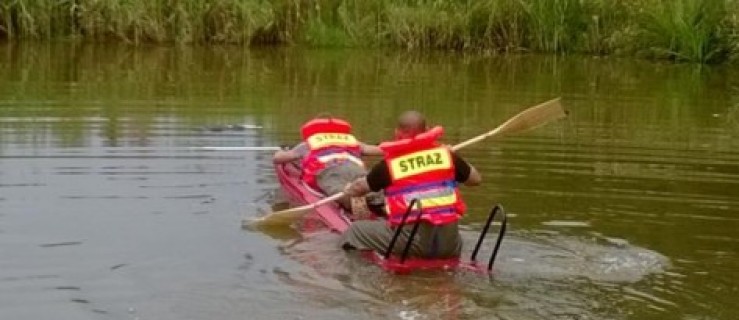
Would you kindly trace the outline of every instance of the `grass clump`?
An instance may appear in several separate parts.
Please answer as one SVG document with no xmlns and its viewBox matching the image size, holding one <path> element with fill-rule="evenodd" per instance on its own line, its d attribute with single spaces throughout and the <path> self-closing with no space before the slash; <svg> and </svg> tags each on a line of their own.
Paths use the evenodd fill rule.
<svg viewBox="0 0 739 320">
<path fill-rule="evenodd" d="M 722 37 L 722 20 L 726 15 L 726 1 L 714 0 L 703 1 L 687 0 L 651 0 L 644 3 L 646 10 L 640 10 L 637 16 L 642 31 L 641 40 L 646 48 L 652 55 L 671 59 L 701 62 L 721 61 L 731 48 L 728 44 L 730 38 Z"/>
</svg>

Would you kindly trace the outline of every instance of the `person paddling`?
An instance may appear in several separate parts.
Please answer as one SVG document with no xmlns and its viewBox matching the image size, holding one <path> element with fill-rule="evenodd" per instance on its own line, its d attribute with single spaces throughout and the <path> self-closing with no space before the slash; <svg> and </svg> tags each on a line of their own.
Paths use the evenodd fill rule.
<svg viewBox="0 0 739 320">
<path fill-rule="evenodd" d="M 387 250 L 395 229 L 400 223 L 410 201 L 415 198 L 419 200 L 422 206 L 421 212 L 414 208 L 407 221 L 408 225 L 402 232 L 393 252 L 402 250 L 410 233 L 411 225 L 417 221 L 421 224 L 416 237 L 413 241 L 409 254 L 416 257 L 427 258 L 447 258 L 460 256 L 462 241 L 458 228 L 458 221 L 464 213 L 466 208 L 458 189 L 458 183 L 472 186 L 480 184 L 482 179 L 478 171 L 450 149 L 437 141 L 443 135 L 443 130 L 440 126 L 428 130 L 423 115 L 415 111 L 407 111 L 400 116 L 395 133 L 396 141 L 381 143 L 379 147 L 384 153 L 384 160 L 373 166 L 367 176 L 359 178 L 345 187 L 344 192 L 353 197 L 384 190 L 388 216 L 387 220 L 371 220 L 355 221 L 343 235 L 342 245 L 344 249 L 374 250 L 380 252 Z"/>
<path fill-rule="evenodd" d="M 305 123 L 301 128 L 301 135 L 303 142 L 288 150 L 277 151 L 273 157 L 273 163 L 280 164 L 301 160 L 302 179 L 308 186 L 329 196 L 341 192 L 346 184 L 367 174 L 361 155 L 372 155 L 379 156 L 383 154 L 382 150 L 376 146 L 365 144 L 357 140 L 351 133 L 352 127 L 347 121 L 325 115 L 321 115 Z M 383 198 L 377 194 L 368 194 L 366 205 L 375 210 L 383 206 Z M 362 207 L 363 203 L 355 201 L 347 197 L 343 197 L 336 201 L 347 210 L 352 211 L 352 201 L 357 206 Z"/>
</svg>

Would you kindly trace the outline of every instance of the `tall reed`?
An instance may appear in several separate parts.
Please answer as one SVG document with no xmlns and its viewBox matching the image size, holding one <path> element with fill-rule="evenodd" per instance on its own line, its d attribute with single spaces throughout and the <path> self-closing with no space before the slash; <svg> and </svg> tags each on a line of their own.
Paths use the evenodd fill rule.
<svg viewBox="0 0 739 320">
<path fill-rule="evenodd" d="M 114 40 L 133 43 L 152 42 L 262 44 L 303 44 L 320 47 L 370 47 L 385 46 L 420 49 L 480 50 L 502 52 L 531 51 L 542 52 L 635 55 L 684 61 L 706 62 L 739 61 L 739 0 L 372 0 L 22 0 L 2 0 L 0 4 L 0 38 L 12 41 L 27 39 L 76 38 L 95 41 Z"/>
<path fill-rule="evenodd" d="M 701 1 L 689 0 L 649 0 L 644 2 L 645 9 L 637 14 L 638 22 L 643 30 L 640 39 L 651 54 L 679 60 L 685 60 L 701 62 L 707 62 L 721 58 L 731 47 L 724 43 L 729 40 L 721 37 L 721 23 L 726 14 L 726 1 L 716 0 Z"/>
<path fill-rule="evenodd" d="M 726 10 L 727 14 L 724 19 L 722 26 L 723 26 L 723 35 L 726 39 L 729 47 L 729 52 L 728 56 L 734 61 L 739 62 L 739 0 L 728 0 Z"/>
</svg>

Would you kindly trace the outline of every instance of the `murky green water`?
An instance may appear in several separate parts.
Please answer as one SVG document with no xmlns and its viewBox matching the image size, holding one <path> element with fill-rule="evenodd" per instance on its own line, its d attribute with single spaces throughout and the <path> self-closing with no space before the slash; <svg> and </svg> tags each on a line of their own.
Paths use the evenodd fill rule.
<svg viewBox="0 0 739 320">
<path fill-rule="evenodd" d="M 423 55 L 392 52 L 271 50 L 242 51 L 234 48 L 142 48 L 56 45 L 0 48 L 0 318 L 17 319 L 438 319 L 736 319 L 739 286 L 739 70 L 611 59 L 535 57 L 496 58 L 442 53 Z M 424 273 L 401 277 L 391 275 L 336 247 L 336 235 L 320 233 L 303 240 L 288 229 L 259 232 L 240 230 L 240 220 L 267 208 L 277 185 L 268 154 L 253 152 L 204 152 L 187 150 L 192 146 L 269 146 L 295 142 L 300 123 L 323 110 L 351 119 L 360 138 L 374 143 L 390 135 L 396 114 L 411 107 L 424 111 L 432 122 L 445 125 L 450 144 L 491 129 L 521 109 L 560 95 L 572 115 L 565 121 L 521 135 L 475 145 L 461 152 L 485 175 L 484 187 L 463 189 L 471 210 L 465 221 L 464 239 L 472 243 L 492 203 L 501 202 L 513 216 L 493 280 L 467 273 Z M 264 128 L 227 128 L 228 123 L 258 125 Z"/>
</svg>

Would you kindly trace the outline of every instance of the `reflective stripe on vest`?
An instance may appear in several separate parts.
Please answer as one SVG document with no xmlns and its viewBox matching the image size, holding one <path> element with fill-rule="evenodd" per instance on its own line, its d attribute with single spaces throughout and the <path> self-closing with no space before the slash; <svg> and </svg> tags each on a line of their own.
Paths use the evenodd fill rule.
<svg viewBox="0 0 739 320">
<path fill-rule="evenodd" d="M 427 208 L 432 209 L 437 207 L 450 206 L 456 203 L 457 198 L 453 188 L 438 188 L 424 191 L 419 191 L 407 193 L 403 195 L 405 201 L 408 203 L 414 199 L 418 199 L 421 203 L 422 208 Z"/>
<path fill-rule="evenodd" d="M 344 146 L 349 147 L 358 146 L 359 144 L 355 137 L 351 134 L 337 133 L 320 133 L 310 136 L 306 141 L 308 147 L 312 150 L 320 149 L 329 147 L 340 146 Z"/>
<path fill-rule="evenodd" d="M 318 156 L 317 159 L 322 163 L 327 166 L 329 166 L 342 163 L 346 161 L 350 161 L 356 164 L 361 167 L 364 167 L 364 164 L 361 159 L 347 152 L 341 152 L 343 153 L 338 153 L 322 156 Z"/>
<path fill-rule="evenodd" d="M 451 220 L 455 220 L 458 213 L 457 205 L 460 200 L 456 189 L 457 183 L 452 180 L 445 181 L 428 183 L 396 189 L 385 193 L 388 200 L 388 212 L 393 212 L 392 207 L 395 207 L 395 212 L 398 213 L 402 210 L 401 214 L 391 214 L 390 222 L 396 224 L 400 223 L 409 203 L 414 199 L 419 199 L 423 213 L 431 223 Z M 418 210 L 413 210 L 409 216 L 409 222 L 418 218 Z M 447 217 L 440 217 L 445 214 Z"/>
<path fill-rule="evenodd" d="M 419 214 L 418 210 L 413 210 L 408 216 L 406 223 L 411 223 L 418 220 L 423 215 L 429 216 L 438 219 L 447 219 L 451 221 L 455 221 L 458 220 L 458 214 L 456 209 L 447 207 L 445 208 L 439 208 L 426 210 L 424 209 L 422 214 Z M 394 225 L 399 225 L 402 220 L 402 215 L 398 215 L 396 216 L 391 216 L 389 222 Z"/>
<path fill-rule="evenodd" d="M 446 180 L 448 181 L 434 182 L 414 185 L 390 191 L 385 193 L 386 196 L 395 196 L 402 195 L 406 203 L 410 203 L 413 198 L 420 200 L 422 208 L 430 208 L 442 206 L 449 206 L 454 204 L 458 201 L 455 189 L 459 183 L 453 180 Z"/>
</svg>

